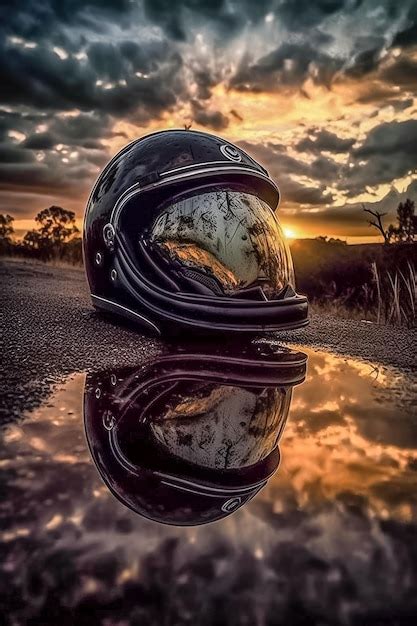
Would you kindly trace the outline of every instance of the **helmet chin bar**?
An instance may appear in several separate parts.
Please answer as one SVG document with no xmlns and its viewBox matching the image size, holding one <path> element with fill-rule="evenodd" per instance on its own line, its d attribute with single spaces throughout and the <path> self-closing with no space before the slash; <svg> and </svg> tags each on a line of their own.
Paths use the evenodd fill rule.
<svg viewBox="0 0 417 626">
<path fill-rule="evenodd" d="M 209 331 L 238 331 L 255 333 L 263 331 L 295 328 L 306 325 L 307 301 L 304 296 L 292 295 L 280 299 L 260 302 L 235 298 L 217 297 L 168 292 L 151 283 L 136 267 L 129 253 L 127 241 L 116 233 L 115 261 L 114 266 L 118 274 L 117 288 L 122 290 L 126 298 L 124 306 L 141 315 L 143 310 L 152 312 L 152 323 L 160 327 L 175 320 L 180 326 Z"/>
<path fill-rule="evenodd" d="M 134 322 L 139 324 L 152 333 L 158 336 L 161 336 L 161 332 L 159 327 L 145 316 L 115 301 L 92 294 L 90 294 L 93 304 L 97 309 L 120 316 L 127 318 Z"/>
<path fill-rule="evenodd" d="M 259 297 L 260 286 L 229 296 L 216 296 L 216 294 L 182 293 L 178 284 L 165 274 L 160 282 L 165 285 L 165 289 L 150 281 L 147 276 L 146 268 L 153 270 L 159 269 L 152 259 L 144 257 L 146 264 L 144 273 L 133 261 L 129 241 L 116 233 L 113 257 L 113 269 L 109 280 L 122 298 L 109 295 L 104 298 L 98 294 L 91 294 L 94 306 L 99 309 L 125 317 L 143 326 L 153 334 L 161 335 L 164 330 L 170 331 L 170 322 L 174 321 L 184 329 L 188 328 L 205 332 L 233 331 L 255 333 L 278 330 L 298 328 L 308 324 L 307 313 L 307 297 L 296 294 L 291 285 L 285 285 L 274 301 Z M 113 272 L 117 279 L 112 280 Z"/>
</svg>

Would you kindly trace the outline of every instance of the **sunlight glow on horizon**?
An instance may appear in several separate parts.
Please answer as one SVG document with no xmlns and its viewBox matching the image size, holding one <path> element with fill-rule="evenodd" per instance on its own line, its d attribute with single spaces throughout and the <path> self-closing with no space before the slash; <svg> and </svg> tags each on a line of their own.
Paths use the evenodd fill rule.
<svg viewBox="0 0 417 626">
<path fill-rule="evenodd" d="M 293 239 L 297 238 L 297 234 L 296 233 L 292 228 L 288 227 L 283 227 L 283 231 L 286 238 L 289 239 Z"/>
</svg>

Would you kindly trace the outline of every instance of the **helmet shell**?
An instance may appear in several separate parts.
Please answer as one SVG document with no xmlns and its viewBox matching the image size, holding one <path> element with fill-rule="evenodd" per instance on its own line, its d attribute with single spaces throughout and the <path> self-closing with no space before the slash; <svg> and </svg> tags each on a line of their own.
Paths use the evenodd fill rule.
<svg viewBox="0 0 417 626">
<path fill-rule="evenodd" d="M 163 293 L 156 304 L 152 300 L 159 292 L 151 288 L 146 295 L 132 287 L 134 271 L 130 271 L 124 230 L 129 227 L 121 224 L 121 219 L 129 210 L 134 220 L 142 220 L 146 208 L 147 215 L 152 214 L 152 194 L 159 193 L 172 194 L 194 187 L 204 181 L 231 181 L 256 186 L 257 194 L 274 212 L 279 205 L 279 190 L 264 168 L 242 150 L 221 138 L 197 131 L 169 130 L 150 134 L 127 145 L 106 166 L 96 182 L 90 195 L 85 212 L 83 240 L 84 263 L 94 307 L 123 315 L 143 324 L 149 329 L 158 334 L 191 328 L 195 331 L 222 330 L 251 330 L 256 332 L 269 328 L 301 326 L 307 323 L 307 299 L 296 295 L 292 288 L 287 295 L 297 297 L 285 309 L 280 305 L 276 311 L 285 314 L 275 323 L 272 307 L 254 307 L 245 311 L 237 310 L 234 302 L 229 306 L 219 302 L 210 310 L 199 302 L 176 302 L 172 295 Z M 231 318 L 223 322 L 223 315 Z"/>
</svg>

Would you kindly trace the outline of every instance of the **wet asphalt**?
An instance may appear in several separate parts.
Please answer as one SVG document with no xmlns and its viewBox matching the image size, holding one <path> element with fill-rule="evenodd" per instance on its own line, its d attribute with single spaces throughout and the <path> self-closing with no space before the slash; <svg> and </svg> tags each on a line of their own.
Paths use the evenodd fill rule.
<svg viewBox="0 0 417 626">
<path fill-rule="evenodd" d="M 95 313 L 91 305 L 84 273 L 81 268 L 58 267 L 14 259 L 0 261 L 0 352 L 1 356 L 0 381 L 0 421 L 5 422 L 18 418 L 23 411 L 36 407 L 65 375 L 81 371 L 94 371 L 127 365 L 140 364 L 163 350 L 164 345 L 162 340 L 142 335 L 141 331 L 115 319 L 105 318 Z M 310 346 L 384 365 L 391 365 L 405 372 L 416 371 L 417 335 L 415 329 L 384 327 L 359 321 L 342 319 L 320 314 L 312 316 L 308 328 L 274 335 L 282 343 Z"/>
</svg>

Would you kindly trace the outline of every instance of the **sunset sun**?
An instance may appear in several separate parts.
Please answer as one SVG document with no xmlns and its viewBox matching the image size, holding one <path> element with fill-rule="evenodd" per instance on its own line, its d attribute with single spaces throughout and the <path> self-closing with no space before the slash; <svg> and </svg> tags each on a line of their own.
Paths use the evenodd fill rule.
<svg viewBox="0 0 417 626">
<path fill-rule="evenodd" d="M 289 239 L 295 239 L 297 236 L 295 230 L 290 227 L 283 227 L 283 231 L 286 238 Z"/>
</svg>

